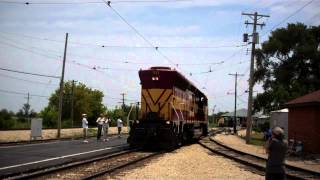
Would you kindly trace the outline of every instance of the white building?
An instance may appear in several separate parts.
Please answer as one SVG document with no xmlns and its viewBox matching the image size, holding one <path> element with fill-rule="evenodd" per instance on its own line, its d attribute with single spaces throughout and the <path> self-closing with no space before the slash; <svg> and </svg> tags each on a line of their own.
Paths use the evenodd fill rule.
<svg viewBox="0 0 320 180">
<path fill-rule="evenodd" d="M 270 128 L 272 128 L 276 126 L 280 127 L 284 130 L 285 134 L 285 137 L 288 138 L 288 114 L 289 110 L 286 108 L 287 109 L 283 109 L 275 111 L 271 111 L 270 118 Z"/>
</svg>

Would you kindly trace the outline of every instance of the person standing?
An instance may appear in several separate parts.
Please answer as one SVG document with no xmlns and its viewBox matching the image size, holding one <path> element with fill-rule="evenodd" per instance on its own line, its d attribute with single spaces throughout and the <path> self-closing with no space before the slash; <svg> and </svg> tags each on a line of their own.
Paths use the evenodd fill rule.
<svg viewBox="0 0 320 180">
<path fill-rule="evenodd" d="M 98 129 L 97 136 L 97 140 L 100 140 L 101 136 L 102 127 L 104 122 L 104 119 L 103 114 L 100 114 L 100 115 L 96 121 Z"/>
<path fill-rule="evenodd" d="M 279 127 L 275 127 L 272 131 L 272 135 L 266 145 L 266 152 L 268 155 L 267 163 L 266 168 L 266 180 L 282 180 L 286 179 L 285 174 L 285 166 L 284 164 L 285 160 L 285 156 L 288 148 L 288 144 L 284 137 L 284 131 Z"/>
<path fill-rule="evenodd" d="M 103 133 L 104 141 L 108 141 L 107 135 L 108 133 L 109 124 L 110 120 L 107 116 L 107 114 L 104 118 L 103 125 Z"/>
<path fill-rule="evenodd" d="M 88 143 L 87 139 L 88 127 L 87 115 L 86 114 L 82 114 L 82 122 L 83 134 L 84 142 L 83 140 L 84 143 Z"/>
<path fill-rule="evenodd" d="M 118 133 L 118 137 L 121 137 L 121 132 L 123 125 L 123 123 L 121 119 L 119 117 L 117 120 Z"/>
</svg>

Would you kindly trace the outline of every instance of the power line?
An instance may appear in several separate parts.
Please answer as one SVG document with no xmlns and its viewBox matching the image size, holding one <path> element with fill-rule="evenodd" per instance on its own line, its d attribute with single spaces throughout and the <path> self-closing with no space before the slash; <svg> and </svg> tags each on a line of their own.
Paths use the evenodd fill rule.
<svg viewBox="0 0 320 180">
<path fill-rule="evenodd" d="M 12 72 L 18 73 L 31 75 L 45 77 L 55 78 L 59 79 L 61 77 L 57 76 L 48 75 L 33 73 L 27 72 L 15 70 L 5 68 L 1 68 L 0 66 L 0 70 Z"/>
<path fill-rule="evenodd" d="M 137 62 L 125 60 L 126 61 L 120 61 L 107 59 L 101 58 L 92 57 L 79 55 L 75 54 L 69 54 L 69 55 L 82 58 L 100 60 L 107 61 L 112 63 L 123 64 L 152 64 L 154 63 L 144 62 Z M 5 42 L 1 42 L 0 40 L 0 43 L 2 43 L 8 46 L 31 53 L 46 57 L 52 59 L 59 61 L 55 57 L 59 58 L 61 58 L 61 56 L 57 55 L 53 55 L 51 56 L 41 53 L 38 52 L 31 49 L 30 49 Z M 223 61 L 222 61 L 215 63 L 211 62 L 199 63 L 180 63 L 176 64 L 176 66 L 180 66 L 197 65 L 210 65 L 221 64 L 225 62 Z M 31 47 L 29 48 L 37 49 L 41 51 L 49 51 L 49 50 L 36 47 Z M 7 38 L 5 38 L 11 41 L 15 41 L 13 39 Z M 57 53 L 56 50 L 55 53 Z M 54 57 L 52 56 L 56 56 Z"/>
<path fill-rule="evenodd" d="M 19 92 L 15 91 L 11 91 L 2 89 L 0 89 L 0 92 L 11 94 L 22 95 L 26 96 L 27 94 L 28 96 L 28 93 Z M 41 97 L 48 98 L 51 96 L 46 96 L 33 94 L 29 94 L 30 96 L 37 97 Z"/>
<path fill-rule="evenodd" d="M 138 35 L 146 42 L 152 47 L 156 49 L 158 48 L 156 47 L 145 37 L 132 25 L 117 11 L 111 6 L 111 1 L 104 1 L 111 10 L 124 22 L 133 30 L 134 30 L 137 35 Z"/>
<path fill-rule="evenodd" d="M 101 4 L 105 2 L 97 1 L 85 1 L 75 2 L 71 1 L 63 2 L 40 2 L 24 1 L 26 2 L 18 1 L 9 1 L 1 0 L 0 3 L 7 4 L 11 4 L 30 5 L 66 5 L 85 4 Z M 178 2 L 182 2 L 193 1 L 191 0 L 134 0 L 130 1 L 126 0 L 119 0 L 117 1 L 112 1 L 112 3 L 169 3 Z"/>
<path fill-rule="evenodd" d="M 47 83 L 38 81 L 34 81 L 20 78 L 12 76 L 11 76 L 4 74 L 0 73 L 0 76 L 3 76 L 4 77 L 13 79 L 27 82 L 37 84 L 50 85 Z M 50 84 L 53 86 L 58 86 L 58 84 Z"/>
<path fill-rule="evenodd" d="M 166 45 L 162 46 L 155 46 L 159 49 L 208 49 L 227 48 L 235 48 L 244 46 L 248 46 L 246 45 L 240 45 L 234 44 L 230 44 L 228 45 L 209 45 L 189 46 L 182 46 L 184 45 L 176 46 L 170 46 Z M 142 49 L 155 48 L 155 47 L 145 46 L 140 46 L 120 45 L 111 45 L 105 44 L 91 43 L 87 43 L 72 41 L 71 40 L 69 44 L 72 44 L 84 46 L 95 46 L 103 48 L 133 48 Z M 1 33 L 10 34 L 11 34 L 27 38 L 31 39 L 47 41 L 55 42 L 60 43 L 64 43 L 64 41 L 60 40 L 53 39 L 47 38 L 38 37 L 22 34 L 14 33 L 10 32 L 0 31 Z"/>
<path fill-rule="evenodd" d="M 32 50 L 22 47 L 9 43 L 1 41 L 0 40 L 0 44 L 3 44 L 17 49 L 25 51 L 31 53 L 39 55 L 44 57 L 48 57 L 46 58 L 57 60 L 55 57 L 50 56 L 46 54 L 40 53 L 36 51 Z M 59 57 L 58 55 L 57 57 Z"/>
<path fill-rule="evenodd" d="M 111 1 L 106 1 L 104 0 L 105 4 L 115 13 L 118 17 L 132 29 L 134 30 L 137 35 L 138 35 L 152 47 L 153 47 L 156 52 L 165 59 L 172 64 L 175 65 L 177 69 L 181 69 L 177 66 L 176 65 L 176 63 L 175 63 L 167 56 L 160 51 L 157 46 L 154 46 L 152 42 L 151 44 L 151 41 L 150 41 L 144 36 L 133 26 L 122 16 L 121 15 L 118 11 L 111 6 Z M 195 81 L 200 84 L 198 81 L 194 80 Z"/>
<path fill-rule="evenodd" d="M 148 44 L 155 49 L 158 54 L 162 56 L 162 57 L 170 62 L 174 65 L 176 64 L 169 58 L 161 52 L 158 49 L 158 47 L 153 45 L 154 44 L 150 42 L 152 41 L 150 41 L 144 36 L 132 25 L 115 9 L 111 6 L 111 1 L 104 1 L 107 6 L 124 22 L 125 23 L 139 36 Z"/>
<path fill-rule="evenodd" d="M 275 25 L 263 34 L 262 37 L 264 37 L 268 32 L 272 31 L 272 30 L 280 25 L 285 22 L 296 14 L 298 13 L 313 2 L 315 0 L 312 0 L 308 2 L 299 8 L 288 16 L 282 20 L 277 24 Z"/>
</svg>

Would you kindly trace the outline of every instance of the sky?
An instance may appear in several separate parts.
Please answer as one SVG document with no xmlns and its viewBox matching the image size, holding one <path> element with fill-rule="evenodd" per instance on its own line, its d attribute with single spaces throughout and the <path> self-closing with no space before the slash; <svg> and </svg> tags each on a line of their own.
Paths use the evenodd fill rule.
<svg viewBox="0 0 320 180">
<path fill-rule="evenodd" d="M 74 80 L 85 84 L 90 88 L 99 90 L 104 92 L 103 104 L 110 109 L 120 105 L 121 99 L 121 93 L 125 93 L 126 105 L 140 100 L 140 81 L 138 75 L 139 69 L 145 69 L 155 66 L 167 66 L 176 69 L 207 95 L 209 102 L 209 111 L 234 111 L 234 76 L 228 75 L 236 72 L 243 75 L 238 77 L 238 87 L 237 108 L 247 108 L 247 95 L 250 62 L 250 45 L 242 43 L 242 33 L 252 33 L 252 27 L 244 24 L 245 20 L 252 21 L 251 17 L 241 15 L 242 12 L 251 13 L 257 12 L 271 17 L 259 19 L 259 23 L 266 23 L 263 28 L 257 28 L 260 36 L 258 48 L 267 40 L 271 32 L 277 28 L 286 27 L 288 23 L 301 22 L 309 26 L 318 26 L 320 22 L 320 0 L 220 0 L 149 0 L 126 0 L 111 1 L 110 8 L 104 1 L 96 0 L 44 0 L 33 1 L 16 0 L 8 1 L 0 0 L 0 68 L 52 76 L 61 76 L 66 32 L 68 35 L 65 72 L 65 81 Z M 27 93 L 31 94 L 29 101 L 32 109 L 38 112 L 48 105 L 48 97 L 59 87 L 59 78 L 36 76 L 0 70 L 0 109 L 4 108 L 17 112 L 27 100 Z M 254 95 L 263 91 L 260 83 L 254 86 Z"/>
</svg>

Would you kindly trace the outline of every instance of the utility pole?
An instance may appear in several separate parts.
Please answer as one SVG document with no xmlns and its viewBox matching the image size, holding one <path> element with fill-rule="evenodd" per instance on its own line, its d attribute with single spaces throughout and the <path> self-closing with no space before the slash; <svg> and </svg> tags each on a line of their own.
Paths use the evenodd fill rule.
<svg viewBox="0 0 320 180">
<path fill-rule="evenodd" d="M 124 110 L 125 102 L 125 97 L 124 99 L 125 93 L 121 93 L 120 95 L 122 95 L 122 107 Z"/>
<path fill-rule="evenodd" d="M 74 124 L 74 90 L 75 80 L 72 80 L 72 84 L 71 95 L 71 128 L 75 127 L 74 126 L 73 122 Z"/>
<path fill-rule="evenodd" d="M 260 19 L 264 17 L 271 17 L 267 15 L 261 15 L 256 12 L 254 14 L 248 13 L 242 13 L 242 15 L 244 15 L 249 16 L 252 20 L 253 18 L 253 23 L 251 22 L 245 21 L 245 24 L 248 25 L 253 25 L 252 41 L 251 58 L 250 71 L 249 88 L 248 103 L 247 120 L 246 127 L 247 125 L 246 134 L 246 142 L 247 144 L 250 142 L 251 138 L 252 118 L 252 104 L 253 106 L 252 99 L 253 82 L 254 64 L 255 48 L 255 44 L 258 43 L 259 36 L 256 30 L 257 25 L 261 27 L 261 28 L 266 24 L 262 23 L 258 23 L 258 18 Z M 244 34 L 244 42 L 247 42 L 248 40 L 248 34 Z"/>
<path fill-rule="evenodd" d="M 237 105 L 237 80 L 238 76 L 245 76 L 242 74 L 238 74 L 237 72 L 234 74 L 228 74 L 234 76 L 235 76 L 235 94 L 234 92 L 235 96 L 234 110 L 234 114 L 233 127 L 233 131 L 235 135 L 237 132 L 236 126 L 237 122 L 236 119 L 237 115 L 236 117 Z"/>
<path fill-rule="evenodd" d="M 64 77 L 65 65 L 67 49 L 68 35 L 68 33 L 66 33 L 65 43 L 64 54 L 63 60 L 62 73 L 60 82 L 60 86 L 59 101 L 59 110 L 57 126 L 57 136 L 58 140 L 60 138 L 61 130 L 61 126 L 62 112 L 63 96 Z"/>
<path fill-rule="evenodd" d="M 125 93 L 121 93 L 120 95 L 122 95 L 122 105 L 123 115 L 124 116 L 122 117 L 124 122 L 125 118 L 125 97 L 124 99 Z M 128 126 L 128 125 L 127 124 L 127 126 Z"/>
<path fill-rule="evenodd" d="M 28 124 L 30 127 L 31 129 L 30 115 L 29 114 L 30 106 L 29 102 L 30 98 L 30 94 L 28 91 L 27 95 L 26 100 L 27 98 L 27 109 L 28 107 L 26 114 L 28 120 Z"/>
<path fill-rule="evenodd" d="M 215 104 L 212 110 L 212 115 L 213 123 L 216 124 L 215 119 L 215 115 L 214 114 L 216 106 Z"/>
<path fill-rule="evenodd" d="M 136 120 L 140 119 L 139 118 L 139 106 L 140 102 L 137 102 L 136 109 Z"/>
</svg>

